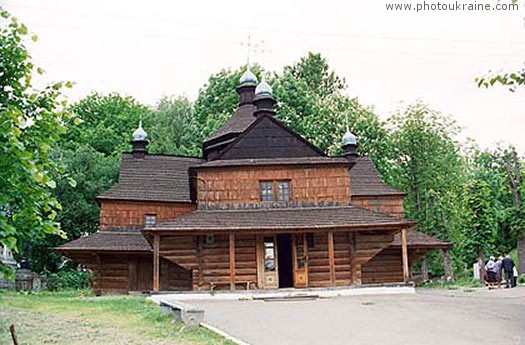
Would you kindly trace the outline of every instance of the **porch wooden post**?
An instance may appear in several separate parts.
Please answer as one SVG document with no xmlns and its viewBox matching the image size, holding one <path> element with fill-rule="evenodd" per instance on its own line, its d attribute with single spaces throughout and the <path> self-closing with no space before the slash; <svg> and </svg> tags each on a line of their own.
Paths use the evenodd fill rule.
<svg viewBox="0 0 525 345">
<path fill-rule="evenodd" d="M 401 231 L 402 256 L 403 272 L 403 279 L 405 283 L 408 283 L 410 279 L 409 272 L 408 258 L 407 241 L 407 229 L 403 228 Z"/>
<path fill-rule="evenodd" d="M 204 283 L 204 260 L 203 255 L 204 247 L 203 249 L 204 236 L 199 235 L 196 237 L 197 243 L 197 250 L 198 272 L 198 290 L 202 290 Z"/>
<path fill-rule="evenodd" d="M 160 235 L 156 234 L 154 234 L 153 243 L 153 291 L 158 293 L 159 289 L 159 272 L 160 264 L 159 266 L 160 258 L 159 260 L 160 242 Z"/>
<path fill-rule="evenodd" d="M 138 290 L 137 287 L 137 274 L 138 258 L 136 257 L 130 261 L 129 264 L 129 278 L 130 276 L 128 290 L 133 291 Z"/>
<path fill-rule="evenodd" d="M 351 268 L 350 266 L 351 274 L 351 281 L 353 285 L 361 285 L 362 283 L 360 275 L 360 267 L 358 267 L 357 261 L 356 238 L 356 234 L 355 232 L 351 232 L 349 233 L 350 241 L 350 262 Z"/>
<path fill-rule="evenodd" d="M 328 250 L 329 258 L 330 278 L 330 282 L 331 286 L 335 286 L 336 281 L 335 274 L 335 266 L 334 247 L 333 232 L 329 231 L 331 232 L 328 232 Z"/>
<path fill-rule="evenodd" d="M 229 235 L 229 257 L 230 263 L 229 261 L 230 277 L 230 290 L 235 290 L 235 236 L 232 232 Z"/>
<path fill-rule="evenodd" d="M 101 278 L 102 274 L 101 267 L 101 261 L 99 253 L 95 254 L 97 263 L 97 268 L 96 285 L 96 289 L 95 293 L 97 293 L 97 291 L 101 291 Z"/>
</svg>

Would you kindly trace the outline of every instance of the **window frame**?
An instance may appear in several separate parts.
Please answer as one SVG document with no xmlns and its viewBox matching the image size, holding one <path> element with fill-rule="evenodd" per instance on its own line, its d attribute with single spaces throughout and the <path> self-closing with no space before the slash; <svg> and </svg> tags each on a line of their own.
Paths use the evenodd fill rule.
<svg viewBox="0 0 525 345">
<path fill-rule="evenodd" d="M 275 183 L 277 191 L 276 200 L 274 201 L 281 202 L 289 202 L 291 199 L 291 180 L 276 180 Z M 282 189 L 287 191 L 288 192 L 282 195 L 287 195 L 287 199 L 282 199 L 281 201 L 281 187 L 280 189 L 281 184 L 286 185 L 286 189 Z"/>
<path fill-rule="evenodd" d="M 260 191 L 260 201 L 263 202 L 272 202 L 275 200 L 274 185 L 274 181 L 270 180 L 261 180 L 259 181 Z M 270 199 L 265 199 L 268 195 L 264 193 L 267 192 L 269 191 L 271 196 Z M 270 188 L 269 189 L 264 187 L 265 186 L 269 186 Z"/>
<path fill-rule="evenodd" d="M 156 226 L 157 222 L 157 214 L 151 213 L 147 213 L 149 214 L 144 214 L 144 227 L 147 227 Z M 148 225 L 148 219 L 149 217 L 153 217 L 154 221 L 153 224 Z"/>
<path fill-rule="evenodd" d="M 259 180 L 259 198 L 260 202 L 290 202 L 292 198 L 292 189 L 291 184 L 292 184 L 290 179 L 281 179 L 277 180 Z M 287 191 L 287 193 L 281 194 L 281 189 L 279 188 L 281 184 L 286 184 L 287 187 L 283 190 Z M 267 199 L 263 198 L 268 194 L 264 192 L 269 190 L 271 193 L 271 198 Z M 287 199 L 280 200 L 281 195 L 286 195 Z M 262 186 L 270 186 L 270 190 L 266 188 Z"/>
</svg>

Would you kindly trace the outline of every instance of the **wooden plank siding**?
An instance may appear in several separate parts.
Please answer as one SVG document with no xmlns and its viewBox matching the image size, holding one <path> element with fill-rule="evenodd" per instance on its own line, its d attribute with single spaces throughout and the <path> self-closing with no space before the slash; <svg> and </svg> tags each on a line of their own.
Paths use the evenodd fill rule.
<svg viewBox="0 0 525 345">
<path fill-rule="evenodd" d="M 156 214 L 157 222 L 168 219 L 172 219 L 192 211 L 196 208 L 194 204 L 188 203 L 150 202 L 145 203 L 137 201 L 107 200 L 102 200 L 100 214 L 100 228 L 103 230 L 111 230 L 115 228 L 132 227 L 144 226 L 144 216 L 147 214 Z"/>
<path fill-rule="evenodd" d="M 402 250 L 398 247 L 389 247 L 382 251 L 362 267 L 363 271 L 363 284 L 399 283 L 403 282 L 403 273 Z M 412 266 L 430 251 L 433 249 L 431 248 L 427 248 L 423 249 L 408 249 L 408 255 L 410 274 L 411 276 Z"/>
<path fill-rule="evenodd" d="M 350 196 L 350 180 L 348 176 L 348 168 L 343 166 L 291 167 L 268 166 L 266 167 L 246 167 L 222 169 L 206 169 L 198 172 L 198 178 L 206 183 L 198 183 L 198 198 L 202 204 L 214 205 L 225 204 L 233 205 L 260 204 L 260 180 L 290 180 L 290 202 L 300 202 L 304 201 L 313 202 L 330 201 L 347 203 Z"/>
<path fill-rule="evenodd" d="M 162 257 L 188 270 L 192 271 L 193 290 L 209 290 L 212 284 L 217 284 L 217 289 L 225 289 L 229 288 L 230 280 L 230 266 L 229 235 L 213 235 L 213 243 L 206 243 L 203 235 L 199 241 L 202 241 L 201 247 L 202 252 L 197 255 L 199 245 L 197 240 L 197 236 L 163 236 L 161 242 L 161 248 L 160 252 Z M 253 286 L 257 284 L 257 266 L 255 240 L 255 235 L 235 235 L 234 241 L 235 273 L 234 278 L 236 283 L 251 281 Z"/>
<path fill-rule="evenodd" d="M 130 291 L 151 291 L 153 288 L 153 260 L 152 255 L 120 254 L 100 254 L 100 268 L 93 267 L 97 278 L 93 287 L 94 291 L 99 291 L 103 293 L 127 293 Z M 164 291 L 182 291 L 191 289 L 191 272 L 162 258 L 160 260 L 160 275 L 159 290 Z"/>
</svg>

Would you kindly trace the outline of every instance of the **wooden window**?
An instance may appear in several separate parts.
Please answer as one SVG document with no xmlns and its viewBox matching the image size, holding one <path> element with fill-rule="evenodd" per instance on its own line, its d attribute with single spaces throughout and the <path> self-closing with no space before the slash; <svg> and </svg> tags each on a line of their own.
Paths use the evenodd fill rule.
<svg viewBox="0 0 525 345">
<path fill-rule="evenodd" d="M 262 201 L 289 201 L 291 193 L 290 192 L 290 180 L 280 180 L 278 181 L 260 181 L 260 192 L 261 190 L 260 199 Z"/>
<path fill-rule="evenodd" d="M 260 182 L 261 192 L 261 201 L 273 201 L 274 199 L 273 186 L 273 181 L 262 181 Z"/>
<path fill-rule="evenodd" d="M 278 192 L 277 199 L 279 201 L 289 201 L 290 199 L 290 181 L 277 181 Z"/>
<path fill-rule="evenodd" d="M 152 227 L 156 225 L 156 215 L 154 214 L 147 214 L 143 217 L 145 218 L 144 224 L 145 222 L 145 227 Z"/>
</svg>

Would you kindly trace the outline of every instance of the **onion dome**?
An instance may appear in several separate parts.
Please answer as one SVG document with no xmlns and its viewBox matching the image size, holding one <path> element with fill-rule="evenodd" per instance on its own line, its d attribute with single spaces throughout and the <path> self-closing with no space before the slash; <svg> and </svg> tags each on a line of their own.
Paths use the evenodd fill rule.
<svg viewBox="0 0 525 345">
<path fill-rule="evenodd" d="M 142 120 L 140 120 L 139 125 L 139 127 L 133 132 L 132 136 L 132 140 L 135 141 L 146 141 L 148 136 L 144 129 L 142 127 Z"/>
<path fill-rule="evenodd" d="M 258 80 L 254 73 L 251 71 L 249 65 L 246 70 L 242 75 L 239 80 L 241 85 L 246 84 L 257 84 L 258 82 Z"/>
<path fill-rule="evenodd" d="M 262 81 L 258 84 L 255 90 L 255 94 L 256 96 L 260 96 L 267 95 L 272 96 L 272 92 L 273 92 L 271 87 L 267 82 L 265 76 L 263 75 Z"/>
<path fill-rule="evenodd" d="M 342 141 L 343 146 L 350 145 L 357 145 L 357 141 L 356 136 L 349 131 L 347 129 L 347 131 L 344 135 Z"/>
</svg>

